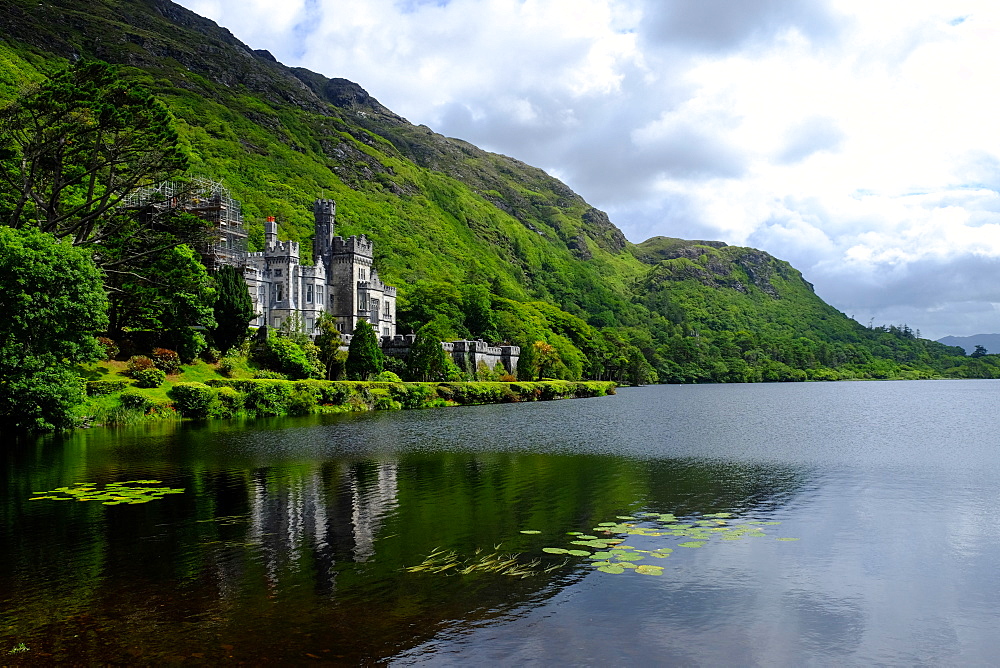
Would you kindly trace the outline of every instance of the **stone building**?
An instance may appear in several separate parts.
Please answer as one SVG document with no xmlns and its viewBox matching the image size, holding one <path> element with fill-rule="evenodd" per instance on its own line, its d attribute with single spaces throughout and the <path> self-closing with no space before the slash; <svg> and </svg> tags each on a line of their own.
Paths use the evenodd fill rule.
<svg viewBox="0 0 1000 668">
<path fill-rule="evenodd" d="M 312 336 L 318 335 L 317 322 L 321 313 L 328 312 L 347 342 L 360 319 L 373 325 L 386 355 L 406 359 L 415 335 L 396 335 L 396 288 L 381 281 L 374 263 L 374 243 L 364 235 L 343 238 L 335 234 L 336 205 L 333 200 L 319 199 L 314 202 L 315 233 L 313 243 L 313 265 L 300 264 L 300 243 L 279 240 L 275 218 L 270 216 L 265 223 L 265 242 L 263 251 L 248 253 L 240 203 L 219 183 L 195 178 L 188 184 L 166 182 L 136 191 L 125 204 L 133 208 L 176 209 L 185 211 L 210 222 L 219 236 L 200 250 L 205 263 L 212 272 L 227 264 L 241 269 L 258 317 L 250 326 L 279 328 L 290 319 L 298 318 L 306 333 Z M 441 345 L 460 369 L 474 373 L 483 364 L 493 370 L 499 362 L 509 372 L 516 371 L 520 350 L 517 346 L 495 346 L 479 340 L 446 342 Z"/>
<path fill-rule="evenodd" d="M 313 245 L 314 266 L 300 265 L 300 245 L 296 242 L 282 242 L 277 239 L 277 225 L 272 216 L 265 224 L 265 250 L 246 254 L 243 263 L 244 276 L 259 317 L 252 325 L 279 328 L 288 318 L 299 316 L 307 334 L 316 335 L 316 321 L 323 310 L 332 316 L 339 331 L 349 335 L 361 319 L 371 323 L 380 337 L 393 337 L 396 333 L 396 288 L 385 284 L 379 278 L 373 259 L 374 243 L 364 235 L 345 238 L 334 235 L 336 206 L 332 200 L 316 200 L 314 207 L 316 228 Z"/>
</svg>

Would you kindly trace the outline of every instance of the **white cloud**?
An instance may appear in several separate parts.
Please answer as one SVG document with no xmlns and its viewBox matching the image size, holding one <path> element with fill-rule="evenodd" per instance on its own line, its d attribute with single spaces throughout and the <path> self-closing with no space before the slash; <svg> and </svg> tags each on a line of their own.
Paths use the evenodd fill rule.
<svg viewBox="0 0 1000 668">
<path fill-rule="evenodd" d="M 993 280 L 1000 253 L 1000 98 L 993 90 L 1000 74 L 995 35 L 1000 33 L 1000 9 L 985 0 L 870 2 L 863 0 L 701 0 L 182 0 L 182 4 L 221 23 L 254 48 L 267 48 L 285 63 L 356 81 L 388 107 L 413 121 L 552 171 L 614 220 L 635 242 L 653 235 L 719 239 L 763 248 L 801 269 L 820 295 L 845 312 L 887 323 L 905 316 L 909 324 L 932 336 L 1000 330 L 1000 283 Z"/>
</svg>

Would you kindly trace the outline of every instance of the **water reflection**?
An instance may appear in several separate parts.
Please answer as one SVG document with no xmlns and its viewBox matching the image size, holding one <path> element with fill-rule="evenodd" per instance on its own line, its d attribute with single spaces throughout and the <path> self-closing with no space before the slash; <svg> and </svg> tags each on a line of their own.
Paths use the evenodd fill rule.
<svg viewBox="0 0 1000 668">
<path fill-rule="evenodd" d="M 115 432 L 92 430 L 65 438 L 51 437 L 0 452 L 0 652 L 23 641 L 33 652 L 17 658 L 22 665 L 62 663 L 262 662 L 407 663 L 647 663 L 754 665 L 945 663 L 954 656 L 969 664 L 1000 651 L 993 627 L 1000 600 L 999 540 L 991 519 L 1000 509 L 994 486 L 998 471 L 991 385 L 936 385 L 931 383 L 742 388 L 648 388 L 598 400 L 232 424 L 155 425 Z M 543 546 L 565 546 L 568 531 L 591 531 L 595 524 L 640 511 L 686 514 L 732 512 L 742 519 L 779 519 L 782 534 L 802 539 L 792 544 L 755 538 L 672 553 L 664 577 L 596 575 L 580 558 L 563 569 L 521 580 L 487 575 L 447 577 L 405 572 L 438 546 L 465 556 L 501 544 L 502 551 L 546 559 Z M 188 492 L 141 506 L 27 502 L 32 492 L 81 481 L 104 482 L 154 478 Z M 898 428 L 904 421 L 898 411 L 920 406 L 920 430 L 894 435 L 897 450 L 876 449 L 887 440 L 867 421 L 838 429 L 831 418 L 808 419 L 839 408 L 859 420 L 881 415 Z M 932 416 L 944 404 L 939 415 L 968 417 L 944 448 Z M 950 386 L 972 403 L 959 410 L 945 401 Z"/>
</svg>

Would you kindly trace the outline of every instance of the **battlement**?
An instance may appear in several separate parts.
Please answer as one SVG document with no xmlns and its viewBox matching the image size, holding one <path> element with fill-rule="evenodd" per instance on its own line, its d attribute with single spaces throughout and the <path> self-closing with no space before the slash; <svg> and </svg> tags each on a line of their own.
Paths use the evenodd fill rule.
<svg viewBox="0 0 1000 668">
<path fill-rule="evenodd" d="M 363 256 L 369 258 L 373 258 L 373 242 L 364 235 L 358 236 L 351 236 L 346 239 L 339 236 L 334 236 L 331 241 L 331 250 L 334 255 L 351 253 Z"/>
</svg>

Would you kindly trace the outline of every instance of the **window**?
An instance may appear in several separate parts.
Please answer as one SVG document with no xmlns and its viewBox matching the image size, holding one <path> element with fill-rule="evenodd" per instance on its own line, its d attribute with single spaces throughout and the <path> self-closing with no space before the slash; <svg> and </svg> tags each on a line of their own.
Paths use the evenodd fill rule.
<svg viewBox="0 0 1000 668">
<path fill-rule="evenodd" d="M 306 303 L 310 304 L 313 303 L 313 293 L 314 287 L 310 284 L 306 286 Z"/>
<path fill-rule="evenodd" d="M 273 318 L 273 327 L 276 329 L 280 328 L 281 323 L 281 319 L 280 317 L 277 317 Z"/>
<path fill-rule="evenodd" d="M 312 332 L 314 328 L 314 319 L 309 317 L 306 321 L 306 329 L 307 333 Z"/>
<path fill-rule="evenodd" d="M 283 285 L 279 283 L 275 285 L 275 301 L 280 303 L 283 299 Z"/>
<path fill-rule="evenodd" d="M 390 303 L 387 299 L 384 303 L 384 315 L 388 318 L 390 315 Z"/>
<path fill-rule="evenodd" d="M 266 289 L 265 285 L 258 285 L 258 303 L 261 304 L 265 303 L 266 299 Z"/>
<path fill-rule="evenodd" d="M 359 268 L 359 280 L 366 280 L 366 275 L 365 277 L 366 272 L 364 268 Z"/>
<path fill-rule="evenodd" d="M 282 275 L 282 270 L 280 269 L 275 269 L 274 272 L 274 276 L 277 277 L 281 277 Z"/>
<path fill-rule="evenodd" d="M 323 292 L 324 292 L 323 288 L 318 286 L 316 289 L 316 302 L 319 306 L 323 304 Z"/>
<path fill-rule="evenodd" d="M 384 326 L 386 327 L 383 327 L 383 336 L 387 336 L 386 337 L 390 336 L 390 329 L 388 326 Z"/>
</svg>

